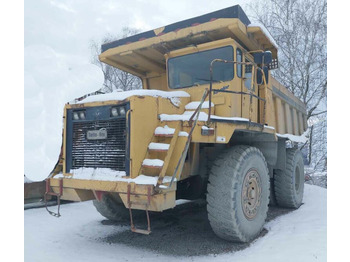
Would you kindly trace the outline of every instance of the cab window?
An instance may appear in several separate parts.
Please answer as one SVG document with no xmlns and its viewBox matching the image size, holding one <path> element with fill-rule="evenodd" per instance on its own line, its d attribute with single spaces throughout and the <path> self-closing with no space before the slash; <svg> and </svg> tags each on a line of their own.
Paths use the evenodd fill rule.
<svg viewBox="0 0 350 262">
<path fill-rule="evenodd" d="M 227 46 L 220 48 L 199 52 L 177 57 L 171 58 L 168 61 L 168 82 L 170 89 L 175 89 L 188 87 L 210 83 L 210 63 L 215 59 L 223 59 L 233 61 L 233 46 Z M 213 82 L 228 81 L 232 80 L 234 76 L 234 65 L 231 63 L 226 63 L 216 62 L 213 67 Z"/>
</svg>

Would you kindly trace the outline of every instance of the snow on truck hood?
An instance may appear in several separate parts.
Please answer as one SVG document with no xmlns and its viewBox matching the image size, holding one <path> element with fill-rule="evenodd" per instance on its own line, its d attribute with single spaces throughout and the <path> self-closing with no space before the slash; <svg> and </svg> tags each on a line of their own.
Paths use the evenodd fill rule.
<svg viewBox="0 0 350 262">
<path fill-rule="evenodd" d="M 89 96 L 86 98 L 80 101 L 74 102 L 77 104 L 92 102 L 100 102 L 114 100 L 124 100 L 132 96 L 144 96 L 161 97 L 165 98 L 170 99 L 173 104 L 177 106 L 180 102 L 181 101 L 177 98 L 184 97 L 190 97 L 190 96 L 187 92 L 183 91 L 168 91 L 152 90 L 148 90 L 140 89 L 142 90 L 121 91 L 123 92 L 117 91 L 111 93 L 98 95 Z"/>
</svg>

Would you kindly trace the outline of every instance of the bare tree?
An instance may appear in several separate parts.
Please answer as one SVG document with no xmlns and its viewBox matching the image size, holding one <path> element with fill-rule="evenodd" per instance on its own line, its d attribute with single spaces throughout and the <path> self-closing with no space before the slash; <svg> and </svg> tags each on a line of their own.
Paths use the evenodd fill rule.
<svg viewBox="0 0 350 262">
<path fill-rule="evenodd" d="M 127 37 L 134 34 L 138 33 L 138 30 L 127 27 L 126 26 L 118 36 L 114 36 L 107 34 L 101 41 L 97 41 L 93 40 L 90 44 L 91 54 L 92 55 L 91 62 L 96 65 L 100 67 L 103 73 L 104 77 L 104 81 L 103 86 L 100 91 L 105 93 L 109 93 L 119 89 L 126 91 L 141 88 L 141 80 L 136 76 L 129 73 L 106 64 L 99 61 L 98 57 L 100 53 L 101 44 L 102 44 L 114 41 L 118 39 Z"/>
<path fill-rule="evenodd" d="M 308 159 L 314 170 L 319 169 L 325 170 L 327 165 L 327 123 L 326 119 L 327 115 L 326 105 L 327 95 L 327 4 L 326 0 L 266 0 L 264 1 L 256 1 L 249 6 L 255 20 L 264 26 L 274 38 L 278 45 L 279 55 L 279 69 L 272 72 L 275 77 L 306 104 L 307 108 L 307 116 L 310 128 L 310 138 L 307 145 L 303 146 L 308 149 Z"/>
</svg>

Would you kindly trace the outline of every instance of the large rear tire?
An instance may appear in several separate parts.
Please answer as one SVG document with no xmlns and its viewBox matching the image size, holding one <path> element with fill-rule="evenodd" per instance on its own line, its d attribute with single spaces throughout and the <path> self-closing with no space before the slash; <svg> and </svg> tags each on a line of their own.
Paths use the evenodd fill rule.
<svg viewBox="0 0 350 262">
<path fill-rule="evenodd" d="M 260 150 L 254 147 L 239 145 L 231 148 L 219 156 L 214 162 L 209 177 L 209 181 L 207 189 L 207 208 L 209 221 L 212 228 L 216 235 L 228 241 L 241 242 L 248 242 L 257 237 L 263 228 L 267 215 L 269 200 L 269 178 L 267 165 L 264 157 Z"/>
<path fill-rule="evenodd" d="M 285 172 L 278 170 L 274 177 L 274 185 L 276 200 L 278 205 L 284 207 L 293 208 L 297 208 L 301 205 L 303 197 L 305 175 L 304 174 L 304 165 L 302 156 L 301 151 L 297 149 L 291 148 L 286 150 L 286 168 Z"/>
</svg>

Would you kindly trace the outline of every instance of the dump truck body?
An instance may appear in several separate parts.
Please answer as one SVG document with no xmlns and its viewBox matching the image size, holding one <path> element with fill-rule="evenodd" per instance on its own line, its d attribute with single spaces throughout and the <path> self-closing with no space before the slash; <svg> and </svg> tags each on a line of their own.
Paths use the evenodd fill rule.
<svg viewBox="0 0 350 262">
<path fill-rule="evenodd" d="M 64 111 L 63 143 L 59 162 L 47 181 L 52 191 L 62 199 L 80 201 L 95 199 L 103 201 L 105 195 L 111 195 L 130 210 L 162 211 L 174 207 L 176 198 L 196 199 L 206 192 L 212 161 L 226 150 L 232 147 L 262 161 L 268 169 L 268 175 L 273 179 L 274 170 L 286 170 L 288 155 L 285 148 L 286 139 L 294 140 L 307 130 L 305 105 L 270 75 L 270 71 L 278 66 L 276 46 L 259 26 L 249 26 L 250 22 L 239 5 L 103 45 L 100 61 L 131 73 L 141 78 L 144 89 L 92 96 L 66 105 Z M 259 187 L 259 168 L 266 169 L 263 165 L 249 170 L 246 180 Z M 245 206 L 244 215 L 248 218 L 256 213 L 261 200 Z M 269 63 L 257 63 L 255 52 L 273 58 Z M 247 187 L 248 196 L 253 199 L 257 193 L 264 193 L 265 187 L 258 191 L 252 187 Z"/>
</svg>

